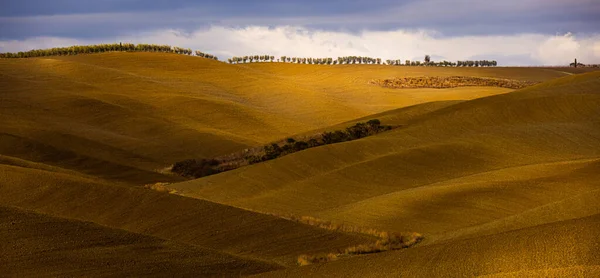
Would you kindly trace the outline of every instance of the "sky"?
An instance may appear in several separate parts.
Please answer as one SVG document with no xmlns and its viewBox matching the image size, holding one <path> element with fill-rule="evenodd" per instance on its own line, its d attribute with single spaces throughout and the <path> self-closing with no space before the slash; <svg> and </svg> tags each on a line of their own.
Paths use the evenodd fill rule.
<svg viewBox="0 0 600 278">
<path fill-rule="evenodd" d="M 422 60 L 427 53 L 434 61 L 479 59 L 496 60 L 501 65 L 567 65 L 576 57 L 581 63 L 600 64 L 600 0 L 350 0 L 222 0 L 218 1 L 164 0 L 9 0 L 1 2 L 0 17 L 0 52 L 12 52 L 61 46 L 122 42 L 167 44 L 198 50 L 216 55 L 222 60 L 235 56 L 262 55 L 309 57 L 366 56 L 383 59 Z"/>
</svg>

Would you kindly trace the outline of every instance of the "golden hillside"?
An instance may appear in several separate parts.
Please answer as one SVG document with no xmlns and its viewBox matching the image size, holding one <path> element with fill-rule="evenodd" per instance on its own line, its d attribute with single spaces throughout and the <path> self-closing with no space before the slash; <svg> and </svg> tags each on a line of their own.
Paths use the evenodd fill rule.
<svg viewBox="0 0 600 278">
<path fill-rule="evenodd" d="M 401 92 L 369 84 L 370 79 L 402 76 L 445 75 L 467 75 L 543 81 L 566 74 L 546 69 L 460 68 L 455 69 L 351 65 L 336 66 L 269 63 L 231 65 L 204 58 L 162 53 L 105 53 L 98 54 L 21 59 L 0 59 L 0 154 L 50 164 L 109 179 L 141 184 L 158 180 L 175 180 L 154 172 L 182 159 L 215 156 L 258 145 L 287 136 L 396 108 L 436 100 L 469 99 L 511 91 L 503 88 L 460 88 L 445 90 L 426 89 Z"/>
<path fill-rule="evenodd" d="M 231 276 L 259 274 L 278 276 L 437 276 L 451 273 L 461 276 L 494 275 L 585 275 L 598 272 L 598 244 L 592 241 L 598 233 L 600 162 L 600 73 L 571 74 L 561 69 L 535 68 L 453 68 L 362 65 L 304 65 L 281 63 L 264 63 L 231 65 L 197 57 L 156 53 L 105 53 L 99 54 L 22 59 L 0 59 L 0 229 L 8 244 L 0 253 L 0 273 L 29 276 L 83 275 L 88 276 L 124 275 Z M 292 136 L 344 128 L 357 122 L 375 118 L 399 128 L 359 140 L 317 147 L 216 175 L 188 181 L 164 172 L 164 168 L 181 159 L 215 157 Z M 343 258 L 333 262 L 303 267 L 296 266 L 298 255 L 337 252 L 351 246 L 374 242 L 373 236 L 322 229 L 272 215 L 311 216 L 336 223 L 394 232 L 419 232 L 426 240 L 409 249 Z M 517 91 L 503 88 L 477 87 L 442 89 L 390 89 L 371 84 L 370 80 L 422 76 L 465 76 L 508 79 L 543 83 Z M 177 194 L 153 191 L 141 185 L 168 181 Z"/>
<path fill-rule="evenodd" d="M 600 227 L 600 213 L 587 217 L 557 222 L 465 240 L 458 240 L 365 256 L 360 256 L 318 265 L 313 265 L 259 274 L 258 277 L 328 277 L 332 276 L 349 277 L 597 277 L 600 273 L 599 257 L 600 249 L 597 238 Z"/>
<path fill-rule="evenodd" d="M 181 194 L 260 211 L 307 215 L 343 223 L 396 231 L 416 231 L 425 235 L 426 240 L 421 245 L 442 246 L 447 265 L 457 265 L 453 258 L 475 256 L 471 239 L 486 242 L 483 238 L 489 236 L 499 243 L 511 240 L 511 234 L 529 231 L 537 236 L 530 239 L 540 246 L 536 252 L 545 252 L 544 245 L 569 243 L 572 253 L 540 255 L 535 270 L 546 260 L 575 267 L 575 258 L 581 257 L 588 264 L 598 264 L 598 257 L 586 252 L 591 247 L 589 237 L 599 231 L 593 216 L 600 213 L 598 202 L 600 179 L 600 72 L 565 77 L 511 93 L 461 102 L 431 103 L 400 109 L 379 116 L 384 124 L 402 124 L 403 128 L 359 140 L 314 148 L 270 161 L 241 168 L 233 171 L 173 185 Z M 556 221 L 584 226 L 584 241 L 574 246 L 572 234 L 559 234 L 557 239 L 542 238 L 538 228 L 558 229 L 563 226 Z M 507 271 L 503 263 L 484 270 L 477 267 L 438 270 L 461 273 L 468 276 Z M 512 250 L 506 258 L 527 257 L 534 253 L 523 253 L 517 257 Z M 459 242 L 470 244 L 461 256 Z M 526 265 L 520 264 L 514 271 L 527 270 Z M 359 265 L 371 270 L 369 260 Z M 406 272 L 398 265 L 398 274 L 417 273 Z M 422 246 L 406 252 L 416 252 L 420 248 L 435 248 Z M 291 273 L 307 274 L 299 269 Z M 415 259 L 406 254 L 407 262 Z M 436 263 L 423 261 L 428 266 Z"/>
</svg>

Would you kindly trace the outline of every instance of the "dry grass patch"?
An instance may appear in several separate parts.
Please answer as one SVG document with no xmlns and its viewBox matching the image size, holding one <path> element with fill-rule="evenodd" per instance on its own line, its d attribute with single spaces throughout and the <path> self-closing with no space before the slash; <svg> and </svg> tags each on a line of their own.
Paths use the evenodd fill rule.
<svg viewBox="0 0 600 278">
<path fill-rule="evenodd" d="M 147 184 L 143 186 L 146 188 L 160 192 L 164 192 L 168 193 L 173 194 L 177 193 L 177 191 L 173 189 L 168 187 L 168 185 L 171 183 L 162 182 L 158 182 L 153 184 Z"/>
<path fill-rule="evenodd" d="M 368 228 L 334 223 L 307 216 L 298 217 L 292 216 L 278 216 L 285 219 L 333 231 L 341 232 L 356 233 L 372 236 L 379 239 L 373 243 L 357 245 L 349 247 L 338 253 L 324 253 L 309 255 L 303 255 L 299 256 L 297 261 L 300 266 L 331 261 L 336 260 L 341 257 L 356 255 L 382 252 L 392 250 L 396 250 L 413 246 L 423 239 L 422 235 L 416 232 L 400 233 L 395 233 Z"/>
<path fill-rule="evenodd" d="M 327 262 L 337 260 L 339 256 L 339 254 L 334 253 L 330 253 L 326 254 L 322 253 L 323 254 L 311 255 L 300 255 L 298 258 L 298 264 L 301 266 L 309 265 L 311 264 Z"/>
<path fill-rule="evenodd" d="M 381 79 L 371 80 L 370 83 L 389 88 L 439 88 L 437 89 L 471 86 L 480 86 L 499 87 L 513 89 L 519 89 L 536 84 L 539 82 L 527 81 L 523 81 L 507 79 L 475 77 L 459 76 L 451 76 L 449 77 L 410 77 L 387 79 Z"/>
<path fill-rule="evenodd" d="M 338 253 L 334 253 L 310 255 L 300 255 L 297 261 L 300 266 L 332 261 L 342 257 L 346 257 L 356 255 L 375 253 L 383 252 L 393 250 L 397 250 L 410 247 L 416 244 L 424 238 L 420 233 L 410 233 L 401 235 L 397 234 L 392 234 L 385 232 L 383 232 L 386 236 L 378 240 L 374 243 L 368 244 L 363 244 L 349 247 Z"/>
</svg>

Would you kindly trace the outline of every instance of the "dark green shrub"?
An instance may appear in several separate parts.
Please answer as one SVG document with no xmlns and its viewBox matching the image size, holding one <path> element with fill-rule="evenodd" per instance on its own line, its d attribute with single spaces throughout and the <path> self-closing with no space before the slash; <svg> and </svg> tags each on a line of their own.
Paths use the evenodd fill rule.
<svg viewBox="0 0 600 278">
<path fill-rule="evenodd" d="M 321 145 L 317 139 L 313 138 L 309 140 L 308 139 L 307 145 L 308 143 L 309 148 L 315 147 Z"/>
<path fill-rule="evenodd" d="M 346 129 L 351 141 L 352 140 L 359 139 L 365 137 L 369 135 L 369 131 L 368 126 L 364 123 L 357 123 L 357 124 Z"/>
<path fill-rule="evenodd" d="M 172 167 L 171 171 L 180 175 L 187 176 L 192 176 L 193 170 L 192 172 L 192 168 L 196 165 L 196 160 L 194 159 L 188 159 L 183 161 L 177 162 Z"/>
<path fill-rule="evenodd" d="M 287 144 L 281 147 L 281 153 L 284 154 L 290 153 L 294 151 L 294 145 L 292 144 Z"/>
<path fill-rule="evenodd" d="M 265 154 L 264 157 L 267 158 L 263 160 L 268 160 L 276 158 L 280 156 L 282 152 L 282 150 L 279 146 L 278 144 L 273 143 L 273 144 L 265 146 L 264 147 Z"/>
<path fill-rule="evenodd" d="M 171 170 L 173 172 L 183 176 L 197 178 L 215 174 L 221 172 L 221 170 L 217 168 L 219 166 L 219 162 L 214 159 L 204 159 L 200 160 L 192 159 L 181 161 L 174 164 Z"/>
<path fill-rule="evenodd" d="M 325 144 L 330 144 L 342 142 L 347 141 L 350 139 L 348 134 L 342 131 L 338 130 L 337 131 L 331 132 L 326 132 L 322 134 L 322 139 Z"/>
<path fill-rule="evenodd" d="M 320 138 L 312 138 L 306 142 L 304 141 L 297 141 L 292 138 L 286 138 L 286 145 L 280 146 L 275 143 L 263 146 L 264 155 L 239 155 L 239 159 L 243 159 L 249 164 L 253 164 L 277 158 L 287 154 L 296 152 L 326 144 L 330 144 L 348 141 L 358 139 L 384 131 L 392 129 L 392 126 L 382 126 L 378 119 L 374 119 L 363 123 L 358 123 L 353 126 L 347 128 L 346 131 L 339 130 L 331 132 L 325 132 L 321 134 Z M 245 164 L 235 160 L 233 164 L 231 160 L 201 159 L 203 160 L 188 159 L 174 164 L 171 171 L 183 176 L 197 178 L 215 174 L 226 171 L 233 170 Z M 243 152 L 246 154 L 247 150 Z"/>
<path fill-rule="evenodd" d="M 381 124 L 380 120 L 376 119 L 372 119 L 367 122 L 367 126 L 368 125 L 372 128 L 376 130 L 378 130 Z"/>
<path fill-rule="evenodd" d="M 263 161 L 262 157 L 261 156 L 251 155 L 252 156 L 247 156 L 245 159 L 247 160 L 249 164 L 255 164 Z"/>
<path fill-rule="evenodd" d="M 309 144 L 307 142 L 301 141 L 296 141 L 293 146 L 293 150 L 296 151 L 300 151 L 309 148 Z"/>
</svg>

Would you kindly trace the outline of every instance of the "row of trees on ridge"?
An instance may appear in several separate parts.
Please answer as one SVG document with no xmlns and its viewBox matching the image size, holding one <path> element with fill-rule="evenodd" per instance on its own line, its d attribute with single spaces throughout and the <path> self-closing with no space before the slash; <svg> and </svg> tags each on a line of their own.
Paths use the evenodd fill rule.
<svg viewBox="0 0 600 278">
<path fill-rule="evenodd" d="M 282 56 L 278 58 L 272 55 L 251 55 L 247 56 L 238 56 L 230 58 L 227 61 L 232 64 L 259 62 L 280 62 L 302 64 L 318 64 L 322 65 L 353 64 L 380 64 L 398 66 L 433 66 L 456 67 L 482 67 L 497 66 L 497 62 L 488 60 L 472 60 L 452 62 L 446 61 L 437 62 L 431 61 L 430 56 L 426 55 L 423 62 L 417 61 L 405 60 L 403 64 L 401 59 L 394 60 L 390 59 L 383 62 L 381 58 L 377 58 L 362 56 L 346 56 L 335 59 L 328 57 L 323 58 Z M 117 51 L 140 52 L 152 52 L 175 53 L 185 55 L 193 55 L 210 59 L 218 60 L 217 56 L 196 50 L 167 45 L 145 44 L 119 43 L 112 44 L 103 44 L 93 45 L 61 47 L 46 49 L 37 49 L 23 52 L 11 53 L 0 53 L 0 58 L 22 58 L 52 56 L 60 56 Z"/>
<path fill-rule="evenodd" d="M 84 54 L 119 51 L 132 52 L 152 52 L 173 53 L 185 55 L 191 55 L 195 53 L 198 56 L 206 58 L 218 60 L 216 56 L 198 51 L 193 52 L 191 49 L 187 48 L 174 47 L 169 45 L 145 44 L 119 43 L 112 44 L 104 44 L 79 46 L 59 47 L 47 49 L 36 49 L 24 52 L 10 53 L 0 53 L 0 58 L 27 58 L 34 57 L 57 56 L 62 56 Z"/>
<path fill-rule="evenodd" d="M 329 64 L 327 65 L 336 64 L 381 64 L 381 58 L 376 58 L 357 56 L 338 57 L 336 60 L 330 57 L 323 58 L 303 57 L 296 57 L 282 56 L 276 59 L 277 62 L 281 62 L 303 64 Z M 251 55 L 247 56 L 233 57 L 229 59 L 228 58 L 228 62 L 234 64 L 252 62 L 275 62 L 275 56 L 269 55 Z"/>
<path fill-rule="evenodd" d="M 326 58 L 298 57 L 280 56 L 282 57 L 276 59 L 276 62 L 292 63 L 299 64 L 324 64 L 328 65 L 355 64 L 381 64 L 397 66 L 428 66 L 461 67 L 484 67 L 497 66 L 497 62 L 488 60 L 473 60 L 452 62 L 446 61 L 435 62 L 431 60 L 429 55 L 426 55 L 424 62 L 407 60 L 403 61 L 399 59 L 395 60 L 389 59 L 384 61 L 380 58 L 375 58 L 363 56 L 352 56 L 338 57 L 336 60 L 330 57 Z M 228 59 L 229 64 L 234 64 L 258 62 L 275 62 L 275 56 L 269 55 L 250 55 L 248 56 L 238 56 Z"/>
</svg>

